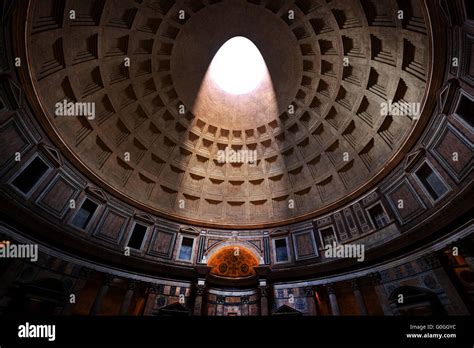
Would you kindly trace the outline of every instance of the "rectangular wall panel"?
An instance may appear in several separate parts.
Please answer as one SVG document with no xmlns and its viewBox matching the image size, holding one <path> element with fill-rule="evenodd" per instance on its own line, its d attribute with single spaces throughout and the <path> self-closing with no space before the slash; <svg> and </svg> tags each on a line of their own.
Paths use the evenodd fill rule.
<svg viewBox="0 0 474 348">
<path fill-rule="evenodd" d="M 119 244 L 121 238 L 130 218 L 120 212 L 112 209 L 111 208 L 107 208 L 102 216 L 96 229 L 93 234 L 96 237 L 106 241 L 111 242 L 115 244 Z"/>
<path fill-rule="evenodd" d="M 442 127 L 439 136 L 438 134 L 431 150 L 431 152 L 443 167 L 453 179 L 457 183 L 461 182 L 472 170 L 473 164 L 472 149 L 474 145 L 455 128 L 450 124 L 448 122 L 446 127 Z"/>
<path fill-rule="evenodd" d="M 385 194 L 390 205 L 400 223 L 405 224 L 425 211 L 426 207 L 414 188 L 407 178 L 404 179 L 394 184 Z M 398 207 L 402 205 L 402 209 Z"/>
<path fill-rule="evenodd" d="M 10 168 L 15 163 L 15 153 L 19 153 L 22 157 L 33 145 L 33 142 L 27 134 L 20 123 L 13 118 L 12 118 L 0 126 L 0 175 Z"/>
<path fill-rule="evenodd" d="M 169 259 L 172 257 L 175 242 L 176 238 L 176 233 L 162 226 L 157 226 L 154 231 L 153 237 L 149 247 L 148 254 L 159 257 Z"/>
<path fill-rule="evenodd" d="M 68 210 L 71 200 L 76 200 L 80 192 L 80 186 L 64 174 L 60 173 L 50 183 L 37 199 L 36 204 L 52 215 L 60 219 L 62 219 Z"/>
</svg>

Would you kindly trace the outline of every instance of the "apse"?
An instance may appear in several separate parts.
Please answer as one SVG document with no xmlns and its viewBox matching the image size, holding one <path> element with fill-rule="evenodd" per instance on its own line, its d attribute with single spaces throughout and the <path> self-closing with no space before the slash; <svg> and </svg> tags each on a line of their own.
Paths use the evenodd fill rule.
<svg viewBox="0 0 474 348">
<path fill-rule="evenodd" d="M 211 256 L 207 264 L 210 269 L 210 273 L 218 277 L 231 278 L 243 278 L 252 276 L 256 274 L 254 268 L 259 265 L 259 261 L 255 254 L 247 248 L 237 245 L 231 245 L 222 247 L 215 251 Z"/>
</svg>

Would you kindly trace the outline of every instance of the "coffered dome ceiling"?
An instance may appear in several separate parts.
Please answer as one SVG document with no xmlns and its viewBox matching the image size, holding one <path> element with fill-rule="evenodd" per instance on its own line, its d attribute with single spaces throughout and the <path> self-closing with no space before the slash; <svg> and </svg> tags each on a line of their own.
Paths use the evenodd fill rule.
<svg viewBox="0 0 474 348">
<path fill-rule="evenodd" d="M 431 75 L 431 33 L 421 2 L 388 0 L 205 1 L 130 0 L 110 1 L 69 1 L 41 0 L 30 3 L 26 42 L 30 81 L 37 98 L 33 103 L 44 125 L 63 152 L 90 178 L 116 196 L 149 211 L 182 221 L 233 228 L 279 224 L 320 214 L 346 202 L 370 188 L 400 160 L 399 152 L 413 142 L 428 115 L 423 112 Z M 249 94 L 234 96 L 220 90 L 208 80 L 208 68 L 215 55 L 227 41 L 238 36 L 250 39 L 263 56 L 269 75 L 268 81 Z M 95 102 L 96 118 L 55 116 L 55 105 L 64 100 L 71 102 Z M 381 115 L 381 104 L 388 101 L 404 104 L 421 102 L 421 118 Z M 218 150 L 257 150 L 257 163 L 219 163 Z M 75 10 L 75 20 L 70 19 L 70 10 Z M 404 19 L 395 18 L 400 9 Z"/>
</svg>

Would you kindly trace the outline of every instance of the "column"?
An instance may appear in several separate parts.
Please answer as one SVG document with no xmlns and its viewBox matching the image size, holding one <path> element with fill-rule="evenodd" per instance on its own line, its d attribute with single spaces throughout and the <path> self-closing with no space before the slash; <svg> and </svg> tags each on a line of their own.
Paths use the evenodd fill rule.
<svg viewBox="0 0 474 348">
<path fill-rule="evenodd" d="M 338 306 L 337 298 L 334 287 L 334 284 L 329 284 L 326 286 L 329 296 L 331 311 L 333 316 L 337 316 L 340 315 L 339 304 Z"/>
<path fill-rule="evenodd" d="M 308 286 L 304 288 L 304 291 L 306 298 L 308 309 L 309 314 L 312 315 L 317 315 L 317 307 L 315 301 L 315 296 L 313 288 L 314 287 Z"/>
<path fill-rule="evenodd" d="M 385 316 L 393 316 L 393 314 L 387 294 L 385 292 L 383 285 L 382 286 L 381 276 L 379 272 L 374 272 L 369 274 L 369 276 L 374 287 L 380 306 L 381 306 Z"/>
<path fill-rule="evenodd" d="M 105 277 L 102 285 L 98 292 L 89 315 L 97 315 L 100 311 L 102 304 L 103 300 L 105 297 L 107 293 L 114 278 L 112 275 L 105 275 Z"/>
<path fill-rule="evenodd" d="M 163 287 L 159 284 L 154 283 L 150 283 L 148 284 L 147 285 L 147 291 L 145 304 L 144 306 L 142 315 L 147 316 L 153 315 L 156 303 L 156 299 L 158 295 L 163 293 Z"/>
<path fill-rule="evenodd" d="M 250 297 L 248 296 L 241 296 L 241 316 L 249 316 L 249 309 Z"/>
<path fill-rule="evenodd" d="M 122 303 L 120 310 L 119 315 L 124 316 L 128 315 L 129 308 L 137 285 L 137 281 L 129 281 L 127 290 Z"/>
<path fill-rule="evenodd" d="M 356 279 L 351 282 L 352 288 L 356 300 L 357 306 L 358 304 L 359 313 L 361 316 L 365 316 L 368 314 L 366 306 L 361 292 L 358 279 Z"/>
<path fill-rule="evenodd" d="M 194 316 L 199 316 L 206 315 L 208 314 L 203 313 L 204 307 L 204 298 L 206 290 L 206 285 L 205 281 L 210 272 L 211 268 L 206 265 L 196 265 L 195 269 L 197 281 L 197 290 L 196 292 L 193 313 Z M 218 315 L 217 312 L 217 307 L 216 310 L 216 315 Z"/>
<path fill-rule="evenodd" d="M 202 310 L 203 312 L 203 298 L 205 291 L 205 280 L 203 279 L 199 279 L 198 282 L 196 290 L 193 313 L 194 316 L 201 316 L 203 315 Z"/>
<path fill-rule="evenodd" d="M 260 306 L 261 316 L 268 316 L 269 314 L 269 308 L 268 293 L 268 289 L 266 280 L 261 280 L 259 281 L 260 299 Z"/>
<path fill-rule="evenodd" d="M 77 302 L 79 299 L 79 295 L 89 279 L 91 274 L 91 270 L 86 268 L 82 267 L 79 271 L 78 279 L 76 281 L 73 288 L 70 293 L 71 294 L 68 294 L 67 302 L 61 314 L 64 315 L 70 315 L 74 306 Z M 69 296 L 74 293 L 76 302 L 71 304 L 70 300 Z"/>
<path fill-rule="evenodd" d="M 225 297 L 220 295 L 218 295 L 216 300 L 217 304 L 216 309 L 216 316 L 224 316 L 225 308 Z"/>
<path fill-rule="evenodd" d="M 425 263 L 429 269 L 431 269 L 433 273 L 435 278 L 446 295 L 448 301 L 440 301 L 448 315 L 469 315 L 469 311 L 458 289 L 455 287 L 446 271 L 442 265 L 439 258 L 437 253 L 435 252 L 423 256 L 422 259 Z"/>
</svg>

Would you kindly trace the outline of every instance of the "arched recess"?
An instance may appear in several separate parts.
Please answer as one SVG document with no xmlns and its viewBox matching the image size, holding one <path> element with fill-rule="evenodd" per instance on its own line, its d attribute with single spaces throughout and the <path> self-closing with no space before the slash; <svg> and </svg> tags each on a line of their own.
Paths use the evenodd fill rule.
<svg viewBox="0 0 474 348">
<path fill-rule="evenodd" d="M 206 255 L 207 264 L 210 268 L 210 273 L 215 276 L 226 278 L 248 278 L 257 275 L 254 268 L 259 266 L 261 262 L 260 252 L 256 252 L 255 247 L 249 247 L 249 243 L 229 242 L 224 242 L 212 250 L 208 257 Z"/>
<path fill-rule="evenodd" d="M 45 315 L 54 315 L 56 310 L 65 306 L 67 299 L 67 291 L 63 282 L 57 279 L 49 278 L 44 278 L 35 281 L 21 284 L 18 288 L 10 290 L 13 292 L 11 301 L 7 309 L 7 313 L 14 313 L 20 315 L 26 314 L 35 316 L 36 315 L 44 316 Z"/>
<path fill-rule="evenodd" d="M 397 315 L 421 315 L 425 316 L 430 315 L 443 315 L 445 311 L 437 295 L 433 292 L 425 288 L 412 286 L 401 286 L 392 291 L 389 297 L 390 302 Z"/>
<path fill-rule="evenodd" d="M 259 250 L 256 246 L 246 241 L 238 241 L 229 240 L 223 241 L 218 242 L 210 247 L 204 254 L 205 259 L 206 263 L 211 257 L 221 249 L 225 247 L 231 246 L 240 247 L 250 250 L 259 261 L 263 264 L 263 251 Z"/>
</svg>

